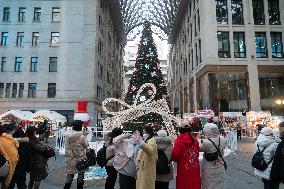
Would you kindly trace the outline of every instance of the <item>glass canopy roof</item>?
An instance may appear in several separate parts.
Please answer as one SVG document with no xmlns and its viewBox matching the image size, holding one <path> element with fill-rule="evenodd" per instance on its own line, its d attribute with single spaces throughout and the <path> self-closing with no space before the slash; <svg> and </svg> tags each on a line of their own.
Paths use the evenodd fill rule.
<svg viewBox="0 0 284 189">
<path fill-rule="evenodd" d="M 119 4 L 121 11 L 122 21 L 124 26 L 124 30 L 125 36 L 129 36 L 132 33 L 138 33 L 134 29 L 143 24 L 146 20 L 150 22 L 155 28 L 158 27 L 163 31 L 161 35 L 166 36 L 170 36 L 176 22 L 178 14 L 180 11 L 180 7 L 182 7 L 183 3 L 189 0 L 119 0 Z"/>
</svg>

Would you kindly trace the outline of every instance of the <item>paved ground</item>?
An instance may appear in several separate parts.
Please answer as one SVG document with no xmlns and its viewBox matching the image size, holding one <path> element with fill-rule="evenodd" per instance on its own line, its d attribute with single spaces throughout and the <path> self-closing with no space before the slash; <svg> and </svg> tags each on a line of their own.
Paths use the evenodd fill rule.
<svg viewBox="0 0 284 189">
<path fill-rule="evenodd" d="M 244 138 L 238 145 L 238 150 L 236 151 L 237 157 L 231 156 L 227 158 L 228 167 L 227 172 L 227 189 L 259 189 L 263 188 L 262 181 L 255 176 L 252 168 L 250 164 L 251 158 L 253 154 L 253 147 L 254 139 L 250 138 Z M 43 189 L 57 189 L 62 188 L 65 180 L 64 167 L 64 157 L 58 155 L 57 160 L 51 159 L 49 163 L 50 174 L 48 178 L 44 181 L 41 187 Z M 89 189 L 89 188 L 104 189 L 103 181 L 98 181 L 91 184 L 87 183 L 84 188 Z M 175 188 L 175 181 L 170 182 L 170 188 L 173 189 Z M 76 184 L 74 181 L 73 188 L 76 189 Z M 119 188 L 117 184 L 116 189 Z"/>
</svg>

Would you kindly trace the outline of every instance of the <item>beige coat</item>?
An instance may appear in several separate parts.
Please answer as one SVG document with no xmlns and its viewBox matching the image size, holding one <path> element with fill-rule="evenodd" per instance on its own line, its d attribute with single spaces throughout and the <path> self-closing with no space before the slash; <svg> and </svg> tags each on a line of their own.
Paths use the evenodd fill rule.
<svg viewBox="0 0 284 189">
<path fill-rule="evenodd" d="M 85 158 L 86 158 L 86 149 L 88 148 L 88 144 L 86 136 L 84 136 L 82 132 L 73 131 L 66 133 L 66 147 L 65 156 L 66 168 L 66 172 L 69 174 L 73 174 L 78 173 L 78 171 L 76 167 L 76 163 Z M 79 172 L 85 172 L 85 170 L 83 170 Z"/>
<path fill-rule="evenodd" d="M 136 187 L 136 189 L 155 189 L 156 172 L 157 152 L 157 146 L 155 138 L 152 138 L 146 142 L 142 148 L 141 156 L 139 155 L 140 156 L 139 165 L 137 172 Z"/>
</svg>

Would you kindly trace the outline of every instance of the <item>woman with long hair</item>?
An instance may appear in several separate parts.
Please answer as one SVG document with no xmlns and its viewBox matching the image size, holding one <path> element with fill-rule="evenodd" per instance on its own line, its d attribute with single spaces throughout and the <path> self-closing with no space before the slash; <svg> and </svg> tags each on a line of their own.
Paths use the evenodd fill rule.
<svg viewBox="0 0 284 189">
<path fill-rule="evenodd" d="M 27 128 L 26 133 L 26 134 L 29 139 L 29 146 L 28 144 L 30 162 L 29 167 L 30 175 L 30 179 L 28 187 L 28 189 L 39 189 L 42 180 L 44 180 L 48 175 L 47 167 L 47 163 L 48 159 L 45 158 L 44 153 L 46 151 L 46 147 L 45 144 L 40 141 L 36 136 L 36 131 L 37 131 L 36 127 L 32 126 L 31 126 Z"/>
</svg>

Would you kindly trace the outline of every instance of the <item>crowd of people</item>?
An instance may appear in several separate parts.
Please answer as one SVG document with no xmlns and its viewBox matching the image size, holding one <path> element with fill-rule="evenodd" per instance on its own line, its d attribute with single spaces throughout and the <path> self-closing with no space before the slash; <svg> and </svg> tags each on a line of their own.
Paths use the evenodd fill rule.
<svg viewBox="0 0 284 189">
<path fill-rule="evenodd" d="M 37 137 L 39 130 L 40 126 L 38 127 L 31 126 L 26 129 L 20 126 L 16 126 L 13 124 L 0 124 L 0 173 L 1 189 L 14 189 L 17 184 L 17 189 L 27 189 L 25 188 L 34 189 L 39 189 L 41 181 L 45 179 L 48 175 L 47 162 L 49 158 L 50 149 L 54 150 L 42 141 L 47 137 L 42 137 L 47 135 L 47 130 L 44 130 L 44 132 L 40 133 L 40 137 Z M 26 180 L 28 172 L 30 174 L 30 178 L 28 186 Z"/>
<path fill-rule="evenodd" d="M 108 175 L 105 185 L 105 189 L 114 189 L 117 179 L 120 189 L 169 189 L 169 182 L 174 179 L 173 169 L 173 161 L 177 164 L 176 189 L 226 189 L 226 173 L 227 165 L 223 153 L 226 146 L 226 142 L 217 125 L 213 123 L 206 123 L 203 128 L 204 137 L 201 140 L 192 130 L 192 121 L 188 120 L 184 120 L 178 127 L 178 135 L 175 141 L 168 134 L 166 130 L 159 130 L 156 134 L 151 126 L 146 126 L 141 129 L 139 127 L 131 133 L 126 133 L 120 128 L 114 128 L 110 133 L 106 135 L 104 147 L 97 154 L 97 161 L 99 166 L 105 167 Z M 37 137 L 40 129 L 33 126 L 28 127 L 25 131 L 21 127 L 17 128 L 10 124 L 0 125 L 0 167 L 1 189 L 13 189 L 16 184 L 19 189 L 36 189 L 40 188 L 41 181 L 45 179 L 48 175 L 47 164 L 51 147 L 44 142 L 44 137 Z M 284 122 L 279 124 L 279 132 L 267 127 L 263 127 L 255 143 L 255 154 L 252 159 L 252 163 L 255 168 L 255 174 L 263 179 L 264 189 L 278 189 L 280 183 L 284 181 Z M 86 164 L 88 147 L 87 133 L 83 130 L 83 121 L 74 120 L 71 125 L 73 130 L 66 132 L 66 150 L 65 154 L 66 170 L 66 181 L 63 189 L 70 189 L 75 175 L 78 174 L 77 181 L 77 189 L 83 189 L 84 185 L 84 175 L 88 168 Z M 199 157 L 200 152 L 204 152 L 202 164 L 200 164 Z M 27 187 L 26 182 L 27 173 L 31 174 Z M 255 166 L 263 157 L 263 161 L 260 167 Z M 266 164 L 262 170 L 263 164 Z"/>
</svg>

